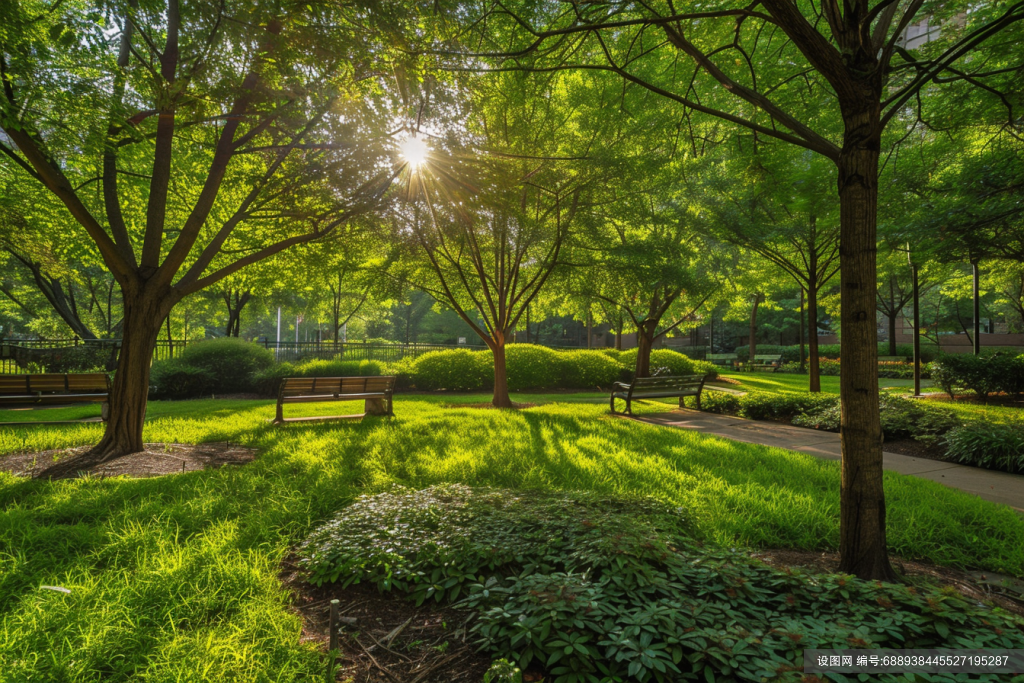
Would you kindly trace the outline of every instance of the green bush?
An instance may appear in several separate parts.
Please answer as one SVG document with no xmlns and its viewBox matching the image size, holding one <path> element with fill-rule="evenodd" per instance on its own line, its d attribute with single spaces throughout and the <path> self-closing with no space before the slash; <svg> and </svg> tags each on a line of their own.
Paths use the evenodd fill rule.
<svg viewBox="0 0 1024 683">
<path fill-rule="evenodd" d="M 734 414 L 739 413 L 741 396 L 729 393 L 717 391 L 706 391 L 702 392 L 701 401 L 701 407 L 702 411 L 706 412 L 726 414 Z"/>
<path fill-rule="evenodd" d="M 178 357 L 182 363 L 205 371 L 211 376 L 213 393 L 233 393 L 254 391 L 253 381 L 256 374 L 272 366 L 274 362 L 274 356 L 272 352 L 260 345 L 235 338 L 218 338 L 187 345 Z"/>
<path fill-rule="evenodd" d="M 524 492 L 445 485 L 418 491 L 401 489 L 359 499 L 313 533 L 299 551 L 314 584 L 371 582 L 381 590 L 403 592 L 416 601 L 453 601 L 479 612 L 471 631 L 484 649 L 519 665 L 545 667 L 554 683 L 693 680 L 779 680 L 779 672 L 799 671 L 804 649 L 829 648 L 848 642 L 863 648 L 1024 648 L 1024 634 L 1017 618 L 947 590 L 860 580 L 849 576 L 775 569 L 738 551 L 695 543 L 679 510 L 650 499 L 621 499 L 585 493 Z M 901 682 L 903 674 L 878 674 L 871 680 Z"/>
<path fill-rule="evenodd" d="M 537 344 L 509 344 L 505 349 L 509 391 L 539 390 L 548 389 L 562 386 L 564 353 Z"/>
<path fill-rule="evenodd" d="M 947 408 L 928 405 L 919 401 L 883 393 L 879 397 L 879 408 L 881 424 L 885 438 L 892 440 L 910 437 L 920 441 L 932 441 L 961 424 L 960 420 L 955 412 Z M 793 418 L 793 424 L 808 427 L 832 431 L 840 431 L 840 406 L 837 399 L 833 405 L 823 404 L 815 409 L 803 412 Z"/>
<path fill-rule="evenodd" d="M 158 361 L 153 363 L 150 374 L 150 393 L 153 398 L 173 400 L 178 400 L 216 393 L 216 378 L 209 370 L 191 365 L 179 358 Z"/>
<path fill-rule="evenodd" d="M 758 391 L 751 391 L 740 399 L 739 414 L 743 417 L 757 420 L 770 419 L 789 418 L 801 413 L 814 411 L 831 407 L 839 402 L 838 397 L 832 394 L 810 393 L 778 393 Z"/>
<path fill-rule="evenodd" d="M 978 356 L 964 353 L 943 355 L 931 365 L 932 379 L 952 398 L 959 392 L 966 390 L 974 392 L 979 399 L 986 399 L 990 393 L 1005 392 L 1011 394 L 1019 394 L 1024 388 L 1024 356 L 1013 356 L 1000 353 Z"/>
<path fill-rule="evenodd" d="M 493 360 L 490 352 L 472 351 L 464 349 L 452 349 L 429 352 L 417 358 L 412 365 L 412 381 L 416 389 L 427 391 L 449 390 L 454 391 L 475 391 L 491 389 L 493 385 Z"/>
<path fill-rule="evenodd" d="M 772 355 L 781 354 L 784 362 L 799 362 L 799 345 L 784 346 L 764 344 L 757 344 L 757 355 Z M 839 359 L 841 355 L 841 344 L 819 344 L 819 358 Z M 922 362 L 931 361 L 937 354 L 937 348 L 932 344 L 922 344 Z M 914 347 L 910 344 L 898 344 L 896 355 L 912 358 Z M 736 347 L 735 352 L 741 360 L 749 358 L 749 345 Z M 878 356 L 891 356 L 888 342 L 878 343 Z M 809 353 L 809 347 L 805 346 L 805 358 Z"/>
<path fill-rule="evenodd" d="M 624 366 L 616 359 L 598 350 L 561 351 L 562 363 L 562 387 L 580 389 L 610 388 L 614 382 L 628 379 L 628 374 Z"/>
<path fill-rule="evenodd" d="M 387 373 L 387 367 L 382 361 L 368 360 L 318 360 L 314 359 L 298 364 L 286 362 L 279 363 L 256 373 L 253 379 L 254 391 L 264 395 L 276 395 L 281 379 L 287 377 L 323 377 L 378 376 Z"/>
<path fill-rule="evenodd" d="M 947 433 L 944 440 L 948 456 L 958 461 L 976 466 L 1016 473 L 1024 473 L 1024 422 L 1008 423 L 973 422 L 956 427 Z"/>
<path fill-rule="evenodd" d="M 698 374 L 706 367 L 711 367 L 710 363 L 702 365 L 685 355 L 670 349 L 655 349 L 651 351 L 650 364 L 651 374 L 672 375 L 672 376 Z M 634 348 L 620 353 L 619 360 L 631 374 L 635 371 L 638 350 Z"/>
</svg>

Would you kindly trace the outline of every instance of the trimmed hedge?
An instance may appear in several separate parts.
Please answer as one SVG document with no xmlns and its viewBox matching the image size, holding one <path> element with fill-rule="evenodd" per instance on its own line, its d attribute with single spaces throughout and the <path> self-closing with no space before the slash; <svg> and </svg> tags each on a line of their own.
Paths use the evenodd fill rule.
<svg viewBox="0 0 1024 683">
<path fill-rule="evenodd" d="M 300 363 L 283 362 L 254 374 L 252 390 L 263 395 L 276 395 L 280 380 L 286 377 L 334 377 L 357 376 L 377 376 L 385 374 L 386 366 L 383 362 L 372 360 L 312 360 Z"/>
<path fill-rule="evenodd" d="M 651 351 L 650 366 L 652 375 L 656 374 L 667 375 L 681 375 L 704 374 L 711 372 L 716 372 L 716 366 L 707 361 L 696 361 L 681 353 L 668 349 L 655 349 Z M 618 361 L 625 366 L 631 377 L 635 368 L 638 352 L 637 348 L 619 352 Z"/>
<path fill-rule="evenodd" d="M 782 354 L 784 362 L 799 362 L 799 345 L 784 346 L 764 344 L 757 344 L 757 355 L 769 355 Z M 841 344 L 819 344 L 819 359 L 837 359 L 841 358 Z M 922 344 L 922 361 L 926 362 L 936 358 L 937 350 L 933 344 Z M 914 347 L 910 344 L 898 344 L 896 355 L 912 358 Z M 749 357 L 749 345 L 736 347 L 735 352 L 741 360 Z M 878 356 L 890 356 L 888 342 L 878 343 Z M 805 346 L 805 354 L 809 352 Z"/>
<path fill-rule="evenodd" d="M 235 393 L 253 391 L 255 376 L 271 367 L 274 362 L 273 353 L 260 345 L 235 338 L 220 338 L 200 342 L 186 346 L 177 358 L 154 362 L 150 377 L 150 391 L 155 397 L 175 399 L 192 397 L 212 393 Z"/>
<path fill-rule="evenodd" d="M 976 356 L 972 354 L 954 354 L 942 355 L 931 367 L 932 379 L 953 399 L 958 392 L 973 391 L 979 399 L 986 399 L 989 394 L 1003 392 L 1012 395 L 1024 394 L 1024 355 L 1014 356 L 1001 353 L 990 355 Z"/>
</svg>

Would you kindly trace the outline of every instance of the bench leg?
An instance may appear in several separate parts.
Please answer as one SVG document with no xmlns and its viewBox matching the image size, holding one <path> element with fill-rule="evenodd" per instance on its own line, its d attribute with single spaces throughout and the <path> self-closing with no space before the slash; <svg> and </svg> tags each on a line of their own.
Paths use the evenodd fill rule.
<svg viewBox="0 0 1024 683">
<path fill-rule="evenodd" d="M 368 415 L 389 415 L 389 411 L 385 404 L 385 399 L 373 398 L 369 398 L 364 400 L 364 412 Z"/>
<path fill-rule="evenodd" d="M 276 412 L 275 423 L 281 424 L 284 420 L 283 415 L 283 403 L 279 400 L 276 406 Z"/>
</svg>

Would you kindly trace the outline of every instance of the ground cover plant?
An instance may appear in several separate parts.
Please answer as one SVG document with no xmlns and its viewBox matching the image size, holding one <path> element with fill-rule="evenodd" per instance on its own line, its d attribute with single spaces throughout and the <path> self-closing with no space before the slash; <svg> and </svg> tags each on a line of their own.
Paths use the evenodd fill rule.
<svg viewBox="0 0 1024 683">
<path fill-rule="evenodd" d="M 683 510 L 652 499 L 620 498 L 584 493 L 523 492 L 445 484 L 418 491 L 401 488 L 359 499 L 311 534 L 300 551 L 315 584 L 372 582 L 383 591 L 397 590 L 419 603 L 426 600 L 455 601 L 481 611 L 472 629 L 481 644 L 496 656 L 512 658 L 520 667 L 543 666 L 557 683 L 694 679 L 769 681 L 800 680 L 804 648 L 859 647 L 929 648 L 934 647 L 1008 648 L 1024 646 L 1024 619 L 975 605 L 949 591 L 876 583 L 835 575 L 816 576 L 770 568 L 736 551 L 696 543 Z M 876 675 L 878 681 L 905 681 L 904 675 Z M 999 681 L 999 674 L 977 679 Z"/>
<path fill-rule="evenodd" d="M 207 400 L 151 403 L 145 427 L 146 442 L 196 443 L 226 441 L 260 449 L 251 465 L 144 480 L 113 479 L 26 480 L 0 474 L 0 669 L 11 680 L 113 681 L 143 678 L 148 681 L 307 680 L 323 674 L 319 652 L 299 642 L 299 623 L 278 580 L 279 561 L 317 526 L 360 494 L 379 492 L 396 483 L 415 488 L 445 483 L 547 491 L 580 490 L 607 496 L 653 496 L 683 511 L 695 540 L 727 547 L 758 546 L 832 550 L 839 545 L 839 467 L 807 455 L 607 417 L 605 395 L 579 395 L 578 400 L 598 403 L 549 403 L 517 412 L 454 407 L 486 400 L 486 396 L 399 396 L 395 418 L 272 427 L 273 401 Z M 885 473 L 890 547 L 893 554 L 954 566 L 977 567 L 1024 577 L 1024 521 L 1011 510 L 931 482 Z M 94 444 L 103 426 L 89 423 L 0 429 L 0 454 Z M 518 393 L 516 401 L 538 403 L 575 397 Z M 314 416 L 332 405 L 302 404 L 295 413 Z M 20 420 L 24 411 L 1 411 L 0 420 Z M 641 412 L 666 409 L 659 404 L 638 407 Z M 40 586 L 61 586 L 71 593 L 52 592 Z"/>
</svg>

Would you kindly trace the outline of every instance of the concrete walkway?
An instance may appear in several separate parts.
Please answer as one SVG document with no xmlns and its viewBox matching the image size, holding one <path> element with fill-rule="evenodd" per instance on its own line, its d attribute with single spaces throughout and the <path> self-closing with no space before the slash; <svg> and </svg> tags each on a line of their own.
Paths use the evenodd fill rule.
<svg viewBox="0 0 1024 683">
<path fill-rule="evenodd" d="M 697 431 L 734 440 L 804 452 L 824 459 L 837 460 L 841 458 L 840 436 L 835 433 L 763 421 L 757 421 L 691 410 L 676 410 L 672 412 L 634 418 L 642 422 Z M 974 494 L 986 500 L 1008 505 L 1024 515 L 1024 476 L 892 453 L 883 452 L 883 469 L 927 479 Z"/>
</svg>

